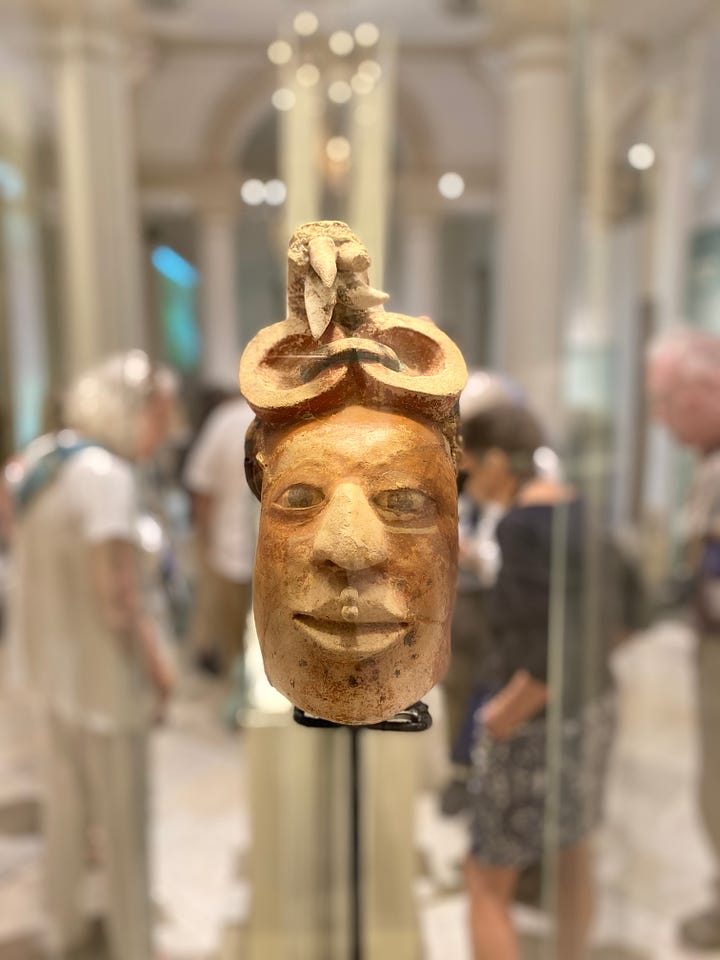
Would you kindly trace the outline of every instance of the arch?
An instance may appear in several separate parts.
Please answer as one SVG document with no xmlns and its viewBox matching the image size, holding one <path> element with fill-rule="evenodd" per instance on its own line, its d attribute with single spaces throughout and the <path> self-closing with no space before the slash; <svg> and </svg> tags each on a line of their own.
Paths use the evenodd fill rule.
<svg viewBox="0 0 720 960">
<path fill-rule="evenodd" d="M 279 146 L 280 126 L 278 114 L 271 106 L 266 111 L 259 119 L 240 145 L 240 149 L 235 158 L 245 176 L 259 176 L 264 175 L 266 179 L 272 176 L 279 176 Z"/>
<path fill-rule="evenodd" d="M 270 108 L 270 98 L 276 84 L 273 72 L 246 68 L 237 74 L 217 104 L 207 124 L 204 142 L 204 161 L 209 166 L 232 166 L 243 144 L 253 134 Z"/>
<path fill-rule="evenodd" d="M 271 108 L 270 99 L 277 82 L 272 71 L 264 71 L 260 77 L 257 70 L 246 68 L 237 74 L 220 99 L 207 124 L 203 160 L 210 168 L 233 165 L 247 142 L 255 134 Z M 401 80 L 398 85 L 396 110 L 398 139 L 404 152 L 411 158 L 411 166 L 422 169 L 433 168 L 433 137 L 426 113 L 420 101 Z"/>
</svg>

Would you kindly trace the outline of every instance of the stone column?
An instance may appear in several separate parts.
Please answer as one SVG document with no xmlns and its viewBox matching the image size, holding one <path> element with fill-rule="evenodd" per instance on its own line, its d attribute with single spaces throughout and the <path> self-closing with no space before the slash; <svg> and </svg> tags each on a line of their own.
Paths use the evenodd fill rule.
<svg viewBox="0 0 720 960">
<path fill-rule="evenodd" d="M 652 328 L 656 333 L 685 322 L 687 273 L 691 234 L 693 189 L 692 168 L 697 152 L 701 118 L 700 111 L 704 77 L 703 67 L 707 58 L 707 37 L 701 28 L 683 44 L 681 67 L 673 77 L 656 87 L 652 109 L 651 141 L 655 146 L 657 159 L 655 167 L 646 173 L 650 206 L 647 225 L 648 230 L 647 299 L 651 307 Z M 668 517 L 676 516 L 684 495 L 681 482 L 683 453 L 679 451 L 666 430 L 652 423 L 648 431 L 645 459 L 645 480 L 642 495 L 646 526 L 653 546 L 648 552 L 655 564 L 650 576 L 663 577 L 671 560 L 672 539 L 680 536 L 674 524 L 668 539 Z"/>
<path fill-rule="evenodd" d="M 440 283 L 441 255 L 439 230 L 440 226 L 437 215 L 430 212 L 409 212 L 402 218 L 402 239 L 403 247 L 402 270 L 402 300 L 398 301 L 397 309 L 410 315 L 428 315 L 438 324 L 442 321 L 438 314 L 440 303 Z"/>
<path fill-rule="evenodd" d="M 2 218 L 3 255 L 9 330 L 10 377 L 12 386 L 13 418 L 12 438 L 16 448 L 21 448 L 42 432 L 44 408 L 48 389 L 48 370 L 45 323 L 45 307 L 41 259 L 37 224 L 29 210 L 19 206 L 4 211 Z"/>
<path fill-rule="evenodd" d="M 562 386 L 563 328 L 573 172 L 573 152 L 568 39 L 564 31 L 562 3 L 546 1 L 531 4 L 513 0 L 494 5 L 507 49 L 504 150 L 501 155 L 500 264 L 496 361 L 500 368 L 523 384 L 538 413 L 552 424 L 557 424 L 561 408 Z"/>
<path fill-rule="evenodd" d="M 60 199 L 63 236 L 65 303 L 65 371 L 72 376 L 108 351 L 144 345 L 144 327 L 139 228 L 129 79 L 125 67 L 124 19 L 130 12 L 131 0 L 111 0 L 98 11 L 98 5 L 76 2 L 67 18 L 58 20 L 53 28 L 57 55 L 58 141 L 60 161 Z"/>
<path fill-rule="evenodd" d="M 287 195 L 284 207 L 284 229 L 281 244 L 283 255 L 287 240 L 302 223 L 320 218 L 322 206 L 323 170 L 320 158 L 323 154 L 322 134 L 324 119 L 324 103 L 319 82 L 307 87 L 298 82 L 294 72 L 297 65 L 294 61 L 279 73 L 284 86 L 291 91 L 295 99 L 293 107 L 282 112 L 279 121 L 279 158 L 280 174 L 287 187 Z"/>
<path fill-rule="evenodd" d="M 205 384 L 233 389 L 237 387 L 240 346 L 238 319 L 238 295 L 236 281 L 236 244 L 237 206 L 234 189 L 229 184 L 227 188 L 208 193 L 202 198 L 198 224 L 198 245 L 200 276 L 199 289 L 201 322 L 203 334 L 202 377 Z"/>
<path fill-rule="evenodd" d="M 4 285 L 3 297 L 7 320 L 7 375 L 9 380 L 12 416 L 11 440 L 15 448 L 22 447 L 40 433 L 43 425 L 43 413 L 49 385 L 45 302 L 40 234 L 33 171 L 33 146 L 32 113 L 25 90 L 13 77 L 0 75 L 0 111 L 6 143 L 4 151 L 2 176 L 0 180 L 0 244 Z"/>
<path fill-rule="evenodd" d="M 380 289 L 383 285 L 389 224 L 388 212 L 392 209 L 391 194 L 392 177 L 391 162 L 394 150 L 395 124 L 394 105 L 395 97 L 396 52 L 394 43 L 388 38 L 384 38 L 377 52 L 377 61 L 382 72 L 374 88 L 353 98 L 350 131 L 352 150 L 348 204 L 348 219 L 354 231 L 362 240 L 372 255 L 371 282 Z"/>
</svg>

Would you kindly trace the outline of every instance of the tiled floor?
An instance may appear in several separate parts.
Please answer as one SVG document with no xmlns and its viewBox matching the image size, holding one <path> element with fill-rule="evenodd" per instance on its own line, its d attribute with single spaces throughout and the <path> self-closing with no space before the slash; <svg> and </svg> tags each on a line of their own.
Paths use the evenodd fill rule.
<svg viewBox="0 0 720 960">
<path fill-rule="evenodd" d="M 610 776 L 608 821 L 598 841 L 599 906 L 595 936 L 597 960 L 689 960 L 693 955 L 678 950 L 673 936 L 677 918 L 702 903 L 707 892 L 711 866 L 692 802 L 696 762 L 692 687 L 693 643 L 690 633 L 679 625 L 662 625 L 620 650 L 616 664 L 621 683 L 622 724 Z M 156 788 L 154 853 L 158 943 L 168 960 L 239 960 L 243 952 L 234 947 L 250 895 L 242 872 L 250 838 L 243 787 L 243 736 L 226 731 L 218 721 L 221 701 L 212 687 L 193 678 L 186 681 L 168 725 L 156 734 L 153 749 Z M 34 955 L 27 943 L 41 923 L 40 886 L 42 848 L 32 819 L 38 782 L 32 726 L 7 698 L 0 704 L 0 960 L 30 960 Z M 463 818 L 443 819 L 438 815 L 432 791 L 424 790 L 417 801 L 417 835 L 424 871 L 417 884 L 426 960 L 471 960 L 465 929 L 466 902 L 460 884 L 459 866 L 466 846 Z M 545 917 L 525 908 L 517 910 L 527 958 L 546 957 Z M 425 741 L 429 765 L 437 778 L 442 724 Z M 99 947 L 88 952 L 86 960 L 100 960 Z"/>
</svg>

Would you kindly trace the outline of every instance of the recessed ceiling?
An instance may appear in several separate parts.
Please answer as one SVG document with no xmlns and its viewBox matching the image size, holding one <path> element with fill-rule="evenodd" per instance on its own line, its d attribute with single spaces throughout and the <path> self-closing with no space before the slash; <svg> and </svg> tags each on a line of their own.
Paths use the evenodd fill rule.
<svg viewBox="0 0 720 960">
<path fill-rule="evenodd" d="M 472 6 L 464 16 L 454 15 L 441 0 L 355 0 L 351 2 L 304 2 L 300 0 L 265 0 L 261 3 L 241 3 L 236 0 L 181 0 L 166 10 L 161 9 L 162 4 L 172 0 L 149 0 L 145 6 L 148 20 L 156 29 L 206 38 L 221 37 L 266 42 L 273 37 L 291 32 L 294 15 L 305 9 L 313 10 L 319 18 L 321 31 L 328 33 L 338 29 L 351 28 L 364 21 L 372 21 L 404 42 L 427 42 L 450 43 L 454 41 L 468 42 L 474 36 L 481 37 L 486 31 L 486 19 L 477 6 Z"/>
</svg>

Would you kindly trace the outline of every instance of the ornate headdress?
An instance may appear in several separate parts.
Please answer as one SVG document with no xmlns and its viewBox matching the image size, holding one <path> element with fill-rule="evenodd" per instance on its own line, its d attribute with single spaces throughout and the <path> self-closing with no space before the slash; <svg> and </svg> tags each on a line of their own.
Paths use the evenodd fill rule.
<svg viewBox="0 0 720 960">
<path fill-rule="evenodd" d="M 460 350 L 431 320 L 386 312 L 383 305 L 389 296 L 369 286 L 368 271 L 371 261 L 366 249 L 345 223 L 334 221 L 306 223 L 291 238 L 288 255 L 288 319 L 261 330 L 245 349 L 240 364 L 240 389 L 257 416 L 265 424 L 279 426 L 319 416 L 354 403 L 383 409 L 400 410 L 435 422 L 447 434 L 454 459 L 456 452 L 454 410 L 468 374 Z"/>
</svg>

